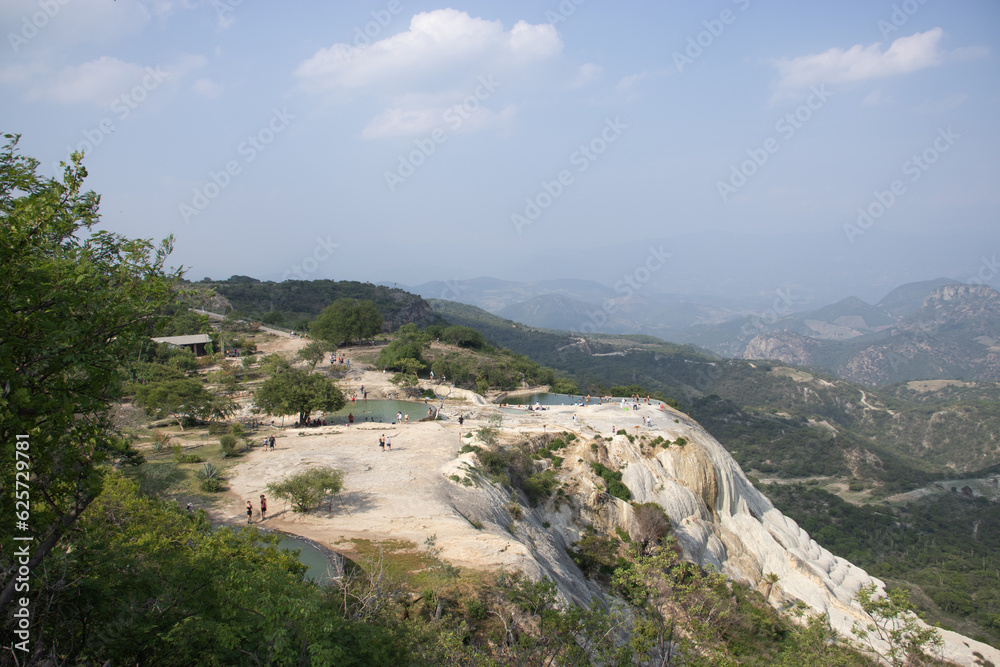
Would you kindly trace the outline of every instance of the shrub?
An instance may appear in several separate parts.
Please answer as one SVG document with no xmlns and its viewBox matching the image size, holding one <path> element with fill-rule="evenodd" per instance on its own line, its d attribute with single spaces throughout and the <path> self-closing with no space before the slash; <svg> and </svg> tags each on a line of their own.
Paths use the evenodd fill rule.
<svg viewBox="0 0 1000 667">
<path fill-rule="evenodd" d="M 202 491 L 215 493 L 223 491 L 223 485 L 220 479 L 205 479 L 199 484 Z"/>
<path fill-rule="evenodd" d="M 478 453 L 483 451 L 481 447 L 469 444 L 465 444 L 459 451 L 460 455 L 462 453 L 474 452 Z M 471 434 L 468 434 L 467 437 L 471 437 Z"/>
<path fill-rule="evenodd" d="M 657 503 L 651 502 L 633 505 L 633 538 L 645 545 L 656 542 L 669 533 L 671 526 L 669 518 L 663 508 Z"/>
<path fill-rule="evenodd" d="M 236 456 L 236 446 L 238 442 L 237 437 L 231 434 L 227 434 L 219 437 L 219 442 L 223 458 L 233 457 Z"/>
<path fill-rule="evenodd" d="M 679 437 L 674 441 L 674 445 L 675 444 L 682 447 L 686 445 L 687 444 L 687 440 L 683 437 Z"/>
<path fill-rule="evenodd" d="M 201 457 L 196 454 L 175 454 L 174 458 L 176 463 L 183 464 L 192 464 L 201 463 L 202 461 Z"/>
<path fill-rule="evenodd" d="M 211 435 L 221 435 L 227 433 L 229 430 L 229 426 L 224 422 L 219 422 L 213 421 L 208 424 L 208 433 Z"/>
<path fill-rule="evenodd" d="M 306 512 L 310 509 L 317 506 L 322 498 L 329 494 L 337 494 L 343 487 L 343 472 L 334 468 L 321 467 L 309 469 L 286 479 L 281 482 L 269 484 L 267 488 L 275 497 L 289 500 L 293 504 L 295 512 Z"/>
<path fill-rule="evenodd" d="M 523 518 L 523 508 L 517 502 L 511 501 L 507 506 L 507 510 L 509 514 L 513 520 L 519 520 Z"/>
<path fill-rule="evenodd" d="M 549 498 L 557 487 L 559 483 L 553 470 L 549 469 L 541 472 L 530 475 L 524 482 L 523 488 L 531 505 L 535 506 Z"/>
<path fill-rule="evenodd" d="M 469 616 L 475 620 L 484 620 L 487 615 L 486 609 L 482 602 L 476 599 L 473 599 L 466 603 L 466 610 Z"/>
<path fill-rule="evenodd" d="M 632 495 L 628 488 L 621 480 L 622 476 L 621 472 L 616 472 L 597 462 L 591 464 L 593 471 L 602 478 L 607 488 L 608 494 L 626 501 L 631 500 Z"/>
</svg>

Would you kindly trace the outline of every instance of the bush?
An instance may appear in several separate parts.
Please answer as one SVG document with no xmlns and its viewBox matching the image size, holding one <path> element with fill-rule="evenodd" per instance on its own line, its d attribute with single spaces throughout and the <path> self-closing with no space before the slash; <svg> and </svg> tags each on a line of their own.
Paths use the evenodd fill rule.
<svg viewBox="0 0 1000 667">
<path fill-rule="evenodd" d="M 671 528 L 671 523 L 664 509 L 657 503 L 651 502 L 633 505 L 633 524 L 632 537 L 641 543 L 644 547 L 648 544 L 656 542 L 669 533 Z"/>
<path fill-rule="evenodd" d="M 223 485 L 221 480 L 217 479 L 206 479 L 199 484 L 202 491 L 215 493 L 223 491 Z"/>
<path fill-rule="evenodd" d="M 607 488 L 608 493 L 613 496 L 627 501 L 631 500 L 632 496 L 630 491 L 626 485 L 621 481 L 622 473 L 613 471 L 600 463 L 594 462 L 591 464 L 593 471 L 602 478 Z"/>
<path fill-rule="evenodd" d="M 176 463 L 183 464 L 192 464 L 201 463 L 202 459 L 196 454 L 175 454 L 174 458 Z"/>
<path fill-rule="evenodd" d="M 219 422 L 213 421 L 208 424 L 208 433 L 211 435 L 221 435 L 229 432 L 229 425 L 224 422 Z"/>
<path fill-rule="evenodd" d="M 335 468 L 321 467 L 310 469 L 306 471 L 292 476 L 279 483 L 272 483 L 267 487 L 271 494 L 277 497 L 289 500 L 293 504 L 295 512 L 305 512 L 317 506 L 322 498 L 330 494 L 337 494 L 343 487 L 343 472 Z"/>
<path fill-rule="evenodd" d="M 233 457 L 236 456 L 236 447 L 238 443 L 237 437 L 231 434 L 227 434 L 219 437 L 219 442 L 223 458 Z"/>
<path fill-rule="evenodd" d="M 553 470 L 549 469 L 541 472 L 530 475 L 524 482 L 523 489 L 528 498 L 530 505 L 535 506 L 549 498 L 557 487 L 559 483 Z"/>
</svg>

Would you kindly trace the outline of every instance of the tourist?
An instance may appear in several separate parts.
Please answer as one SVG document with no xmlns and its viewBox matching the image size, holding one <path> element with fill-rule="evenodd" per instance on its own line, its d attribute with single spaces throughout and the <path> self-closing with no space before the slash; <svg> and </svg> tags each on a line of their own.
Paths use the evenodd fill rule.
<svg viewBox="0 0 1000 667">
<path fill-rule="evenodd" d="M 386 440 L 386 451 L 391 452 L 391 437 L 387 437 Z"/>
<path fill-rule="evenodd" d="M 348 427 L 349 425 L 349 428 L 352 423 L 353 425 L 354 419 L 353 413 L 349 413 L 348 418 Z"/>
<path fill-rule="evenodd" d="M 408 424 L 409 420 L 408 414 L 404 414 L 404 423 Z"/>
<path fill-rule="evenodd" d="M 261 493 L 260 498 L 260 502 L 261 522 L 266 518 L 267 505 L 265 495 Z"/>
<path fill-rule="evenodd" d="M 246 501 L 246 511 L 248 519 L 248 524 L 251 524 L 252 522 L 253 507 L 252 506 L 251 501 Z"/>
<path fill-rule="evenodd" d="M 464 416 L 460 415 L 458 419 L 458 422 L 461 427 L 464 423 Z"/>
<path fill-rule="evenodd" d="M 384 434 L 383 433 L 379 439 L 379 444 L 380 450 L 384 453 L 385 450 L 386 438 Z"/>
<path fill-rule="evenodd" d="M 269 440 L 269 448 L 272 452 L 273 451 L 275 446 L 275 437 L 270 435 Z"/>
</svg>

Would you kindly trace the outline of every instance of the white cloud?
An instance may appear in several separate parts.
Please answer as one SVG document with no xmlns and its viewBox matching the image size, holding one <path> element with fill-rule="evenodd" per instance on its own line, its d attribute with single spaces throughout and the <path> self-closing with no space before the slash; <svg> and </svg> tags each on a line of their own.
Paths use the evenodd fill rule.
<svg viewBox="0 0 1000 667">
<path fill-rule="evenodd" d="M 140 86 L 144 86 L 149 90 L 159 86 L 165 79 L 174 90 L 183 77 L 206 64 L 207 60 L 201 55 L 183 54 L 167 65 L 146 66 L 134 63 L 128 63 L 110 56 L 104 56 L 85 63 L 65 67 L 53 74 L 46 75 L 42 66 L 26 67 L 10 67 L 0 70 L 0 82 L 29 84 L 25 95 L 28 100 L 42 100 L 67 105 L 85 103 L 105 108 L 116 98 Z M 21 75 L 28 70 L 34 75 L 28 78 Z"/>
<path fill-rule="evenodd" d="M 364 140 L 423 135 L 438 127 L 449 133 L 474 131 L 503 124 L 516 114 L 516 106 L 509 104 L 497 112 L 489 101 L 498 88 L 507 94 L 510 82 L 526 80 L 537 66 L 557 56 L 562 51 L 562 43 L 555 28 L 548 24 L 532 25 L 522 20 L 506 31 L 501 22 L 472 17 L 467 13 L 451 9 L 442 9 L 415 15 L 406 31 L 366 45 L 356 46 L 342 42 L 322 49 L 298 65 L 294 72 L 300 89 L 311 93 L 331 92 L 341 96 L 371 94 L 385 107 L 367 123 L 361 134 Z M 593 77 L 600 73 L 596 65 L 587 65 L 580 69 L 583 75 Z"/>
<path fill-rule="evenodd" d="M 499 126 L 512 119 L 516 112 L 515 105 L 507 105 L 500 113 L 484 107 L 472 109 L 460 104 L 449 107 L 441 107 L 414 109 L 391 108 L 376 116 L 364 129 L 361 135 L 363 139 L 376 139 L 423 136 L 428 135 L 435 130 L 439 130 L 448 135 L 479 131 L 488 128 Z"/>
<path fill-rule="evenodd" d="M 303 89 L 310 92 L 371 89 L 390 84 L 403 90 L 420 90 L 441 77 L 471 71 L 481 75 L 493 68 L 524 66 L 550 57 L 562 51 L 562 43 L 555 28 L 549 24 L 531 25 L 521 20 L 510 31 L 505 31 L 501 22 L 472 17 L 467 13 L 451 9 L 443 9 L 414 15 L 408 30 L 368 45 L 357 46 L 340 42 L 319 51 L 298 65 L 294 73 Z"/>
<path fill-rule="evenodd" d="M 881 88 L 877 88 L 870 93 L 862 100 L 862 106 L 881 106 L 891 103 L 891 98 L 884 94 Z"/>
<path fill-rule="evenodd" d="M 208 78 L 199 78 L 192 84 L 192 90 L 198 94 L 211 99 L 217 98 L 222 93 L 222 85 Z"/>
<path fill-rule="evenodd" d="M 593 63 L 585 63 L 578 68 L 576 75 L 565 87 L 567 89 L 575 89 L 584 87 L 599 79 L 603 74 L 604 68 Z"/>
<path fill-rule="evenodd" d="M 32 85 L 27 92 L 28 99 L 41 99 L 62 104 L 71 104 L 83 102 L 93 103 L 102 106 L 107 105 L 111 99 L 135 85 L 146 73 L 141 65 L 125 62 L 109 56 L 102 56 L 96 60 L 64 68 L 53 76 Z"/>
<path fill-rule="evenodd" d="M 666 76 L 672 73 L 670 69 L 652 71 L 643 71 L 623 77 L 615 86 L 615 92 L 624 99 L 624 103 L 630 103 L 641 97 L 641 87 L 645 81 Z"/>
<path fill-rule="evenodd" d="M 880 42 L 869 46 L 855 45 L 848 49 L 833 48 L 821 53 L 777 60 L 773 62 L 780 75 L 776 85 L 778 94 L 793 94 L 814 85 L 844 83 L 900 75 L 943 64 L 948 59 L 965 58 L 982 54 L 982 49 L 959 49 L 949 54 L 939 46 L 944 31 L 939 26 L 928 31 L 896 39 L 884 52 Z"/>
</svg>

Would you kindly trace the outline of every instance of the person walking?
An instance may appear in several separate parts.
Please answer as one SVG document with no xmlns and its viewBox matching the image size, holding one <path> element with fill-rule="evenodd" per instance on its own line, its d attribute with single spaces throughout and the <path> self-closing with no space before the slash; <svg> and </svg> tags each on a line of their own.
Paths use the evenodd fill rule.
<svg viewBox="0 0 1000 667">
<path fill-rule="evenodd" d="M 260 497 L 260 504 L 261 522 L 266 518 L 267 504 L 265 495 L 261 493 Z"/>
<path fill-rule="evenodd" d="M 379 439 L 379 446 L 381 451 L 384 452 L 385 450 L 386 439 L 384 434 L 382 434 L 382 435 Z"/>
<path fill-rule="evenodd" d="M 391 437 L 387 437 L 385 442 L 386 446 L 386 451 L 391 452 Z"/>
<path fill-rule="evenodd" d="M 252 524 L 252 519 L 253 509 L 251 501 L 246 501 L 246 511 L 248 519 L 248 524 Z"/>
</svg>

